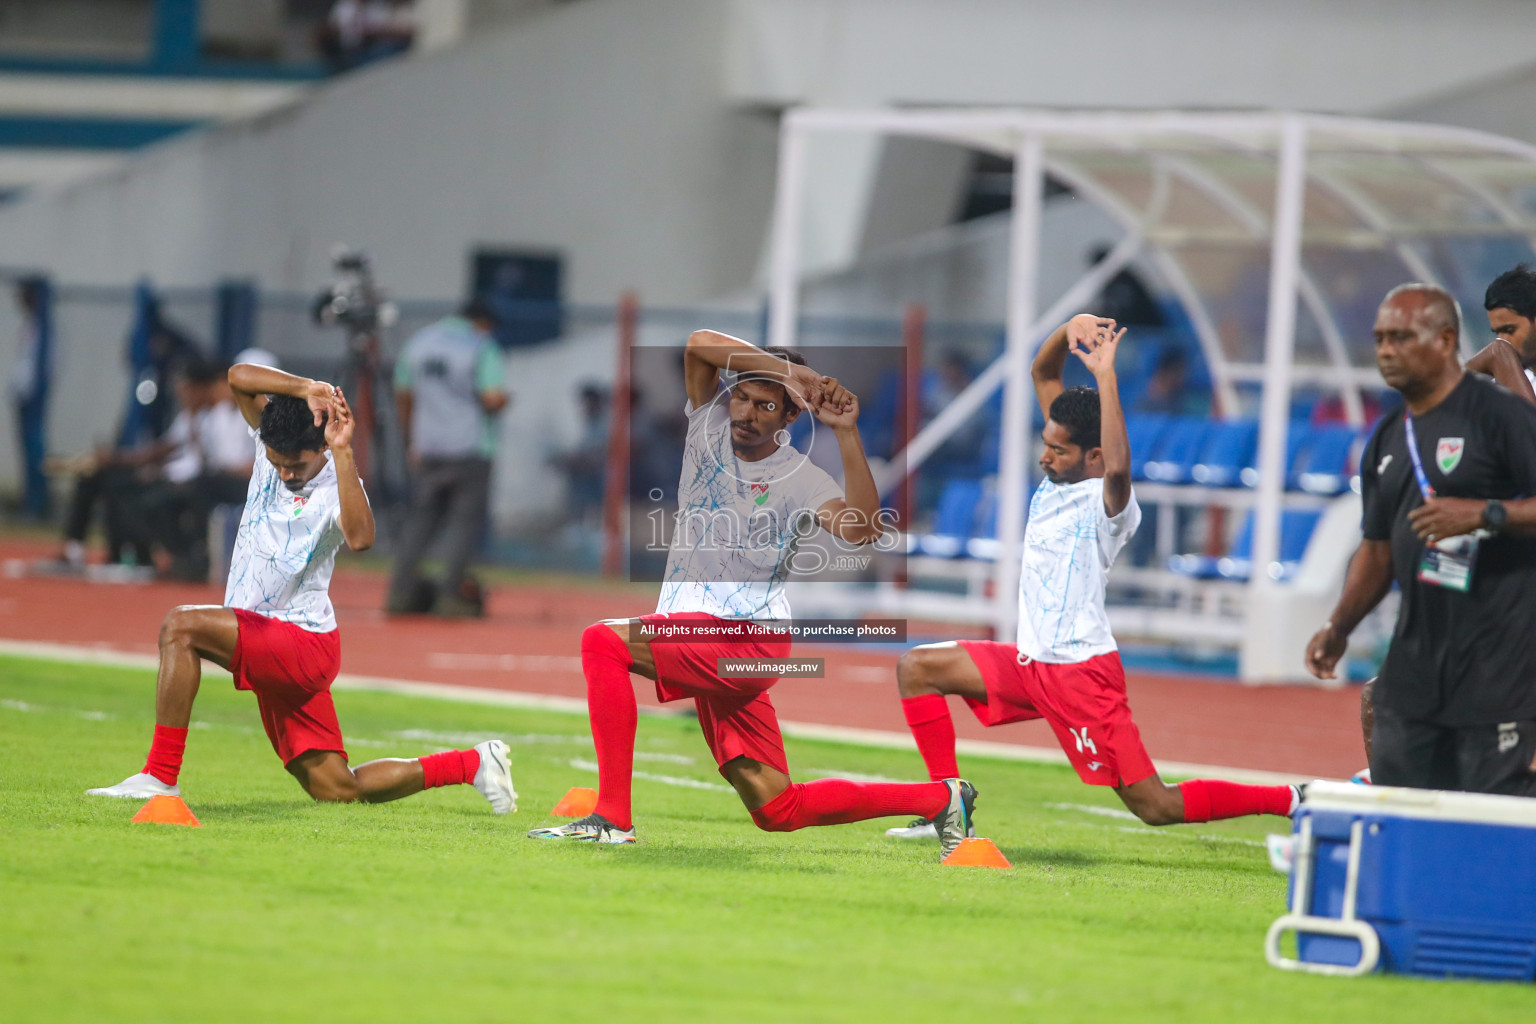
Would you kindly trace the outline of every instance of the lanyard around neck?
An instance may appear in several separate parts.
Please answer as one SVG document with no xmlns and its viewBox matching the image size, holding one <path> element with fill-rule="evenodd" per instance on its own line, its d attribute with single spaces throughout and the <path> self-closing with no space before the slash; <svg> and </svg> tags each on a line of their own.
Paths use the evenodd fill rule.
<svg viewBox="0 0 1536 1024">
<path fill-rule="evenodd" d="M 1405 411 L 1404 420 L 1408 450 L 1418 485 L 1422 496 L 1426 501 L 1434 496 L 1434 491 L 1428 480 L 1420 457 L 1414 425 L 1411 415 Z"/>
</svg>

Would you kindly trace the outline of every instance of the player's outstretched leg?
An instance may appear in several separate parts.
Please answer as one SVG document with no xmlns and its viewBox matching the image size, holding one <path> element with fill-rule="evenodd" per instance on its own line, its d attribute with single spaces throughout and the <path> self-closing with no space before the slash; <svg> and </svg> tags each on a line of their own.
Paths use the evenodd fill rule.
<svg viewBox="0 0 1536 1024">
<path fill-rule="evenodd" d="M 285 766 L 314 800 L 324 802 L 388 802 L 446 785 L 471 784 L 489 801 L 495 814 L 505 814 L 517 810 L 507 745 L 501 740 L 488 740 L 466 750 L 452 750 L 412 759 L 392 758 L 377 759 L 351 768 L 342 752 L 311 749 L 294 758 Z"/>
<path fill-rule="evenodd" d="M 184 754 L 192 706 L 200 685 L 201 659 L 206 658 L 228 669 L 238 641 L 237 618 L 231 610 L 220 606 L 187 606 L 174 608 L 163 621 L 159 636 L 159 662 L 156 696 L 156 724 L 149 754 L 142 770 L 117 785 L 87 790 L 90 795 L 143 799 L 158 795 L 179 795 L 178 779 Z"/>
<path fill-rule="evenodd" d="M 1127 807 L 1145 823 L 1154 826 L 1182 823 L 1198 823 L 1252 815 L 1266 814 L 1287 817 L 1293 813 L 1301 798 L 1301 787 L 1291 785 L 1249 785 L 1220 780 L 1190 780 L 1174 785 L 1167 785 L 1158 774 L 1131 784 L 1116 787 L 1116 791 Z"/>
<path fill-rule="evenodd" d="M 965 838 L 972 834 L 971 818 L 977 795 L 971 783 L 956 778 L 931 783 L 871 783 L 832 778 L 797 784 L 777 768 L 740 756 L 722 765 L 722 773 L 737 791 L 758 827 L 766 831 L 794 831 L 804 827 L 842 824 L 882 817 L 914 815 L 933 822 L 945 857 Z"/>
<path fill-rule="evenodd" d="M 947 700 L 949 694 L 967 695 L 986 701 L 985 683 L 973 660 L 957 642 L 921 645 L 905 653 L 897 663 L 898 688 L 903 712 L 931 779 L 937 781 L 958 777 L 955 729 Z M 931 819 L 918 817 L 905 826 L 889 829 L 886 835 L 895 838 L 931 838 L 937 836 L 937 827 Z"/>
</svg>

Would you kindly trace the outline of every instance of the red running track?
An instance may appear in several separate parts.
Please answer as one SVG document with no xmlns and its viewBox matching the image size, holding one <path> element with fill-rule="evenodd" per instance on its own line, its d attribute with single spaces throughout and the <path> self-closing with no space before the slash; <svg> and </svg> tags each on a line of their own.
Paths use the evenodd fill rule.
<svg viewBox="0 0 1536 1024">
<path fill-rule="evenodd" d="M 382 611 L 385 581 L 379 574 L 345 568 L 337 571 L 331 587 L 343 640 L 344 673 L 572 697 L 585 696 L 578 655 L 581 630 L 596 619 L 634 616 L 654 611 L 654 599 L 628 585 L 605 591 L 599 583 L 501 587 L 490 595 L 486 619 L 460 621 L 386 617 Z M 1358 689 L 1330 690 L 1302 687 L 1246 687 L 1226 680 L 1135 672 L 1128 680 L 1131 707 L 1153 759 L 1343 779 L 1365 765 L 1358 725 Z M 0 638 L 80 645 L 154 655 L 160 621 L 175 605 L 220 603 L 222 587 L 166 583 L 118 585 L 48 578 L 0 578 Z M 849 647 L 801 645 L 796 652 L 826 657 L 826 679 L 783 681 L 772 695 L 783 720 L 905 733 L 895 686 L 895 654 Z M 959 737 L 1054 748 L 1054 737 L 1041 721 L 984 730 L 958 702 L 953 702 Z M 42 544 L 13 541 L 0 543 L 0 558 L 37 558 L 53 550 Z M 651 687 L 636 677 L 641 703 L 656 704 Z"/>
</svg>

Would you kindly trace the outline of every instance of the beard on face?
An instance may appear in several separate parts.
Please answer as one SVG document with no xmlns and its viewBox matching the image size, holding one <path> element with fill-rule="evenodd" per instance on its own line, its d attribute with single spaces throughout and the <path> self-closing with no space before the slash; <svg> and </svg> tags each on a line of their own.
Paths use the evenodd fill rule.
<svg viewBox="0 0 1536 1024">
<path fill-rule="evenodd" d="M 305 485 L 305 481 L 296 478 L 282 481 L 284 486 L 291 492 L 297 493 L 303 489 Z"/>
</svg>

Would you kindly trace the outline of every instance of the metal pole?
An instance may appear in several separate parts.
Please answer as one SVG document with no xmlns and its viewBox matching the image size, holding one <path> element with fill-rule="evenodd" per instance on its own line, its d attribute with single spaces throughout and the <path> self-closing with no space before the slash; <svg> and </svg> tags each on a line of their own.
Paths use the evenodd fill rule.
<svg viewBox="0 0 1536 1024">
<path fill-rule="evenodd" d="M 1029 133 L 1022 138 L 1015 154 L 1006 329 L 1006 371 L 1000 458 L 1000 475 L 997 522 L 999 549 L 995 564 L 994 638 L 1006 642 L 1015 632 L 1017 619 L 1020 552 L 1024 530 L 1026 466 L 1032 447 L 1029 434 L 1033 396 L 1028 371 L 1028 358 L 1035 344 L 1031 330 L 1036 312 L 1040 228 L 1043 192 L 1043 147 L 1039 134 Z"/>
<path fill-rule="evenodd" d="M 770 256 L 768 344 L 793 348 L 797 333 L 799 268 L 804 180 L 804 132 L 796 125 L 794 111 L 784 114 L 781 130 Z"/>
<path fill-rule="evenodd" d="M 1253 549 L 1253 569 L 1249 588 L 1259 588 L 1269 583 L 1268 568 L 1279 556 L 1281 509 L 1286 468 L 1284 462 L 1289 415 L 1307 159 L 1307 131 L 1305 122 L 1293 114 L 1282 118 L 1265 341 L 1265 364 L 1257 467 L 1259 475 Z"/>
<path fill-rule="evenodd" d="M 604 538 L 602 571 L 607 576 L 620 576 L 624 570 L 624 543 L 628 525 L 629 485 L 632 356 L 636 338 L 639 313 L 639 301 L 636 292 L 627 291 L 621 297 L 616 316 L 616 367 L 611 398 L 607 461 L 605 473 L 603 529 Z"/>
</svg>

